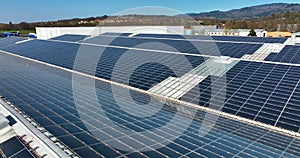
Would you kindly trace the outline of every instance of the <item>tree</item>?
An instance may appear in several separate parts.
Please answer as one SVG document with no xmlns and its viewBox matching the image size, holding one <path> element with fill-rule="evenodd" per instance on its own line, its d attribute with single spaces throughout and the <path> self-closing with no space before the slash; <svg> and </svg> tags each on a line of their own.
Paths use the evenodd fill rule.
<svg viewBox="0 0 300 158">
<path fill-rule="evenodd" d="M 249 36 L 257 36 L 257 35 L 254 29 L 251 29 L 248 35 Z"/>
<path fill-rule="evenodd" d="M 20 29 L 23 30 L 30 30 L 31 28 L 30 24 L 25 22 L 21 22 L 19 25 Z"/>
</svg>

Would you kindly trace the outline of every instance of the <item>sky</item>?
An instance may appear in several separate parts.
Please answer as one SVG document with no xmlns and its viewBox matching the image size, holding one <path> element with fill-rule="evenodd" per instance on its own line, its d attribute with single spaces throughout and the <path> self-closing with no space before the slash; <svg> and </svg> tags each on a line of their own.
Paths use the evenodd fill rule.
<svg viewBox="0 0 300 158">
<path fill-rule="evenodd" d="M 52 21 L 61 20 L 61 19 L 78 18 L 76 17 L 82 18 L 94 16 L 110 15 L 114 15 L 125 10 L 138 7 L 149 6 L 154 6 L 170 8 L 175 10 L 179 13 L 194 13 L 205 12 L 209 11 L 220 10 L 224 11 L 232 9 L 238 9 L 244 7 L 262 4 L 283 2 L 284 3 L 299 3 L 299 0 L 283 0 L 279 1 L 273 0 L 207 0 L 103 0 L 34 0 L 1 0 L 0 19 L 0 23 L 9 23 L 10 20 L 14 23 L 25 22 Z M 159 11 L 151 11 L 154 12 L 161 12 Z"/>
</svg>

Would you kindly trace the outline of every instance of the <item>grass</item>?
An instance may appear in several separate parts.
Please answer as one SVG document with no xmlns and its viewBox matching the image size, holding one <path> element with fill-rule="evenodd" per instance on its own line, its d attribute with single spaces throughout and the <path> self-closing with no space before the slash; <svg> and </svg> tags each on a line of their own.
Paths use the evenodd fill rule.
<svg viewBox="0 0 300 158">
<path fill-rule="evenodd" d="M 0 33 L 7 32 L 15 32 L 19 31 L 21 33 L 19 34 L 24 34 L 35 33 L 35 31 L 33 30 L 0 30 Z"/>
</svg>

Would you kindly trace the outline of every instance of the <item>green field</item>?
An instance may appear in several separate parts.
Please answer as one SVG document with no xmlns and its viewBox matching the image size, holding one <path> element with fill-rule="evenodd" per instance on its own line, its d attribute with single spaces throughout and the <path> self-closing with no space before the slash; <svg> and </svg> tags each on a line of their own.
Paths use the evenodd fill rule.
<svg viewBox="0 0 300 158">
<path fill-rule="evenodd" d="M 35 33 L 35 31 L 33 30 L 0 30 L 0 33 L 7 32 L 15 32 L 19 31 L 21 33 L 19 34 L 24 34 Z"/>
</svg>

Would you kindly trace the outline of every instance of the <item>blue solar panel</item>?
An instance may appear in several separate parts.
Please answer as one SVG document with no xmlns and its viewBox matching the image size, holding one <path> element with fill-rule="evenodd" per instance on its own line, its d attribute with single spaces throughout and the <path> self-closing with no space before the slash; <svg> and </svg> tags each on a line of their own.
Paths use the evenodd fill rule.
<svg viewBox="0 0 300 158">
<path fill-rule="evenodd" d="M 30 157 L 34 158 L 34 157 L 30 152 L 21 142 L 17 137 L 14 137 L 6 141 L 1 144 L 0 145 L 0 152 L 3 152 L 4 156 L 14 158 L 21 157 L 32 158 Z"/>
<path fill-rule="evenodd" d="M 138 34 L 134 37 L 141 37 L 156 38 L 163 38 L 178 39 L 193 39 L 192 37 L 195 37 L 193 36 L 187 36 L 172 34 Z M 186 37 L 191 37 L 191 38 L 184 38 Z M 209 39 L 208 37 L 207 39 Z"/>
<path fill-rule="evenodd" d="M 247 37 L 231 36 L 212 36 L 213 39 L 217 41 L 225 41 L 242 42 L 250 42 L 267 43 L 283 43 L 288 39 L 286 38 L 280 38 L 264 37 Z"/>
<path fill-rule="evenodd" d="M 132 34 L 133 33 L 118 33 L 106 32 L 108 33 L 104 33 L 100 35 L 113 36 L 128 36 Z"/>
<path fill-rule="evenodd" d="M 121 70 L 115 68 L 117 63 L 124 54 L 131 54 L 131 56 L 124 59 L 122 68 L 127 67 L 130 69 L 130 65 L 127 63 L 133 63 L 143 57 L 151 55 L 152 59 L 156 59 L 163 63 L 167 60 L 175 60 L 182 57 L 189 61 L 191 67 L 195 67 L 204 62 L 204 57 L 194 57 L 185 55 L 171 54 L 162 54 L 155 52 L 140 51 L 117 48 L 109 48 L 93 46 L 81 46 L 78 44 L 66 43 L 39 40 L 35 40 L 28 42 L 17 45 L 5 48 L 3 50 L 19 55 L 52 64 L 73 70 L 77 53 L 82 49 L 91 53 L 85 52 L 84 61 L 79 61 L 84 63 L 76 70 L 108 80 L 112 80 L 112 72 L 114 71 L 119 72 L 120 76 L 124 76 Z M 134 71 L 130 78 L 129 83 L 121 79 L 117 78 L 114 81 L 146 90 L 150 89 L 153 85 L 162 81 L 171 76 L 176 76 L 173 71 L 172 71 L 165 66 L 158 63 L 149 63 L 151 64 L 142 65 Z M 103 52 L 95 72 L 93 72 L 94 69 L 86 64 L 86 61 L 97 58 L 97 52 Z M 178 71 L 177 76 L 179 77 L 192 70 L 184 66 L 178 65 Z"/>
<path fill-rule="evenodd" d="M 273 125 L 277 124 L 277 119 L 281 113 L 285 104 L 288 100 L 287 96 L 293 95 L 292 93 L 293 89 L 288 89 L 281 91 L 281 84 L 286 85 L 286 81 L 290 83 L 290 87 L 295 87 L 296 82 L 291 82 L 289 75 L 293 75 L 297 70 L 297 66 L 292 69 L 288 66 L 269 64 L 256 63 L 246 64 L 241 62 L 227 73 L 228 76 L 234 76 L 234 79 L 229 78 L 228 89 L 233 88 L 228 93 L 227 99 L 223 109 L 226 112 L 243 117 L 256 120 L 265 123 Z M 104 52 L 99 60 L 96 72 L 92 72 L 94 68 L 86 67 L 83 63 L 78 70 L 79 71 L 102 78 L 145 90 L 149 89 L 154 85 L 163 81 L 170 76 L 179 77 L 192 70 L 183 67 L 178 70 L 180 73 L 176 75 L 170 69 L 163 65 L 156 63 L 149 63 L 138 68 L 131 74 L 129 81 L 123 79 L 126 74 L 122 75 L 122 71 L 115 68 L 117 63 L 125 53 L 129 53 L 133 54 L 130 58 L 126 58 L 121 68 L 127 67 L 128 63 L 132 63 L 148 55 L 157 56 L 162 62 L 175 60 L 183 55 L 171 54 L 166 54 L 153 52 L 130 50 L 118 48 L 109 48 L 93 46 L 83 46 L 92 53 L 86 53 L 84 60 L 92 60 L 100 49 Z M 42 61 L 66 68 L 73 69 L 74 64 L 77 52 L 80 48 L 80 44 L 65 43 L 35 40 L 27 43 L 5 48 L 4 50 L 34 59 Z M 204 106 L 208 106 L 211 91 L 210 78 L 208 78 L 199 85 L 200 89 L 204 89 L 202 94 L 200 103 L 195 103 Z M 203 57 L 185 56 L 194 67 L 199 65 L 204 61 Z M 297 132 L 298 128 L 296 123 L 286 129 L 292 130 Z M 112 75 L 113 71 L 118 73 L 120 77 L 112 79 Z M 191 102 L 194 100 L 193 91 L 192 94 L 186 94 Z M 276 103 L 278 96 L 285 96 L 285 98 L 280 98 L 282 104 Z M 137 96 L 133 91 L 132 96 L 139 97 Z M 235 69 L 240 70 L 242 66 L 243 70 L 240 72 Z M 236 84 L 243 84 L 238 88 Z M 27 49 L 32 46 L 36 49 Z M 275 103 L 276 107 L 271 108 Z M 128 69 L 132 68 L 129 65 Z M 235 77 L 236 75 L 242 77 Z"/>
<path fill-rule="evenodd" d="M 155 128 L 167 124 L 173 117 L 176 111 L 175 109 L 166 106 L 157 113 L 151 116 L 143 118 L 125 113 L 115 102 L 116 97 L 121 100 L 125 105 L 133 104 L 127 99 L 122 97 L 114 96 L 111 90 L 111 85 L 99 81 L 95 81 L 98 100 L 103 105 L 103 109 L 96 105 L 91 104 L 92 96 L 88 91 L 81 90 L 78 100 L 85 107 L 86 111 L 81 111 L 74 105 L 74 97 L 72 89 L 72 74 L 67 72 L 31 62 L 27 60 L 20 59 L 1 54 L 0 63 L 0 84 L 0 94 L 4 96 L 11 102 L 31 116 L 36 121 L 57 137 L 61 141 L 82 157 L 95 157 L 104 156 L 108 157 L 141 156 L 167 157 L 178 156 L 216 157 L 225 156 L 231 157 L 236 156 L 247 156 L 252 157 L 257 156 L 261 157 L 266 156 L 279 157 L 282 155 L 289 157 L 300 157 L 300 150 L 294 150 L 300 147 L 300 143 L 298 139 L 235 121 L 220 117 L 212 130 L 206 136 L 199 136 L 199 128 L 205 125 L 201 123 L 204 118 L 205 112 L 198 111 L 197 116 L 198 121 L 194 120 L 180 137 L 169 143 L 165 146 L 155 149 L 154 146 L 144 146 L 151 149 L 147 151 L 134 150 L 130 152 L 123 151 L 110 145 L 114 143 L 122 144 L 134 148 L 143 141 L 148 140 L 156 144 L 170 141 L 164 138 L 164 133 L 158 137 L 148 137 L 144 135 L 139 135 L 133 136 L 124 134 L 115 127 L 120 127 L 137 131 Z M 181 116 L 175 123 L 168 126 L 175 131 L 186 124 L 185 117 Z M 154 109 L 150 106 L 146 108 L 136 106 L 135 111 L 151 111 Z M 114 126 L 107 125 L 107 120 L 103 118 L 108 118 L 114 122 Z M 83 115 L 89 118 L 88 120 L 81 120 Z M 102 137 L 96 137 L 95 132 L 100 134 Z M 105 111 L 105 114 L 101 115 L 100 111 Z M 164 141 L 158 141 L 161 136 Z M 24 63 L 28 63 L 27 67 Z M 175 134 L 172 132 L 167 134 Z"/>
<path fill-rule="evenodd" d="M 66 41 L 73 42 L 77 42 L 86 38 L 90 36 L 84 35 L 79 35 L 65 34 L 67 35 L 63 35 L 49 39 L 51 40 L 55 40 Z"/>
<path fill-rule="evenodd" d="M 295 121 L 295 117 L 300 114 L 300 110 L 295 106 L 299 97 L 298 90 L 299 92 L 299 81 L 300 67 L 294 66 L 270 64 L 254 62 L 249 62 L 241 61 L 226 73 L 226 78 L 227 82 L 226 87 L 226 99 L 222 111 L 229 113 L 275 126 L 279 126 L 283 128 L 297 132 L 299 131 L 300 123 L 299 119 Z M 199 103 L 194 103 L 203 106 L 208 106 L 211 98 L 211 81 L 215 81 L 217 85 L 218 78 L 210 76 L 199 84 L 200 94 L 201 99 Z M 186 94 L 185 100 L 188 101 L 199 96 L 195 96 L 197 88 L 195 88 Z M 283 119 L 281 114 L 285 114 Z M 281 123 L 280 120 L 284 120 Z"/>
<path fill-rule="evenodd" d="M 74 74 L 30 61 L 8 55 L 0 54 L 0 95 L 6 97 L 9 101 L 17 106 L 81 157 L 187 157 L 267 157 L 300 157 L 300 139 L 284 135 L 235 120 L 219 117 L 215 124 L 210 120 L 206 122 L 206 112 L 191 108 L 192 113 L 196 112 L 190 124 L 187 119 L 192 117 L 190 112 L 180 114 L 179 118 L 175 117 L 179 109 L 169 106 L 170 100 L 156 112 L 157 103 L 162 102 L 155 97 L 90 78 L 94 86 L 82 83 L 79 91 L 80 95 L 74 93 L 74 85 L 81 81 L 74 80 Z M 178 40 L 164 40 L 120 37 L 115 39 L 108 36 L 99 36 L 91 39 L 91 43 L 152 49 L 151 51 L 138 50 L 100 46 L 62 42 L 34 40 L 0 49 L 16 54 L 87 74 L 144 90 L 146 90 L 170 77 L 180 77 L 202 64 L 207 57 L 196 56 L 191 54 L 199 54 L 192 43 Z M 221 77 L 210 76 L 203 80 L 198 86 L 187 93 L 181 100 L 203 106 L 208 107 L 210 103 L 221 101 L 218 95 L 221 91 L 211 97 L 213 88 L 226 89 L 225 101 L 221 111 L 299 133 L 300 123 L 300 107 L 300 91 L 299 82 L 300 67 L 284 64 L 274 64 L 259 62 L 241 61 Z M 261 45 L 241 43 L 217 42 L 221 54 L 241 58 L 246 52 L 250 54 L 256 51 Z M 145 131 L 152 131 L 166 125 L 171 131 L 150 136 L 141 134 Z M 199 129 L 205 126 L 213 126 L 206 136 L 199 136 Z M 176 51 L 185 53 L 162 53 L 153 49 L 162 50 L 175 50 L 161 45 L 164 44 L 174 47 Z M 128 113 L 125 108 L 152 115 L 142 117 Z M 167 65 L 170 61 L 176 63 L 178 72 L 173 72 Z M 178 58 L 185 58 L 192 66 L 188 67 L 178 62 Z M 167 136 L 175 137 L 175 133 L 181 130 L 185 130 L 179 137 L 170 141 Z M 124 133 L 120 128 L 140 133 L 136 135 Z M 114 146 L 114 143 L 134 150 L 126 151 Z M 138 64 L 140 60 L 147 63 L 136 67 L 132 67 L 133 62 Z M 115 94 L 120 91 L 129 91 L 130 97 L 122 93 Z M 164 146 L 155 148 L 158 143 L 169 142 Z M 288 50 L 292 52 L 299 50 L 292 47 Z M 77 61 L 80 50 L 82 61 Z M 95 62 L 99 64 L 94 67 L 89 64 Z M 170 124 L 171 119 L 176 119 L 175 124 Z M 207 46 L 206 42 L 200 42 L 201 46 Z M 128 79 L 127 70 L 132 70 Z M 214 50 L 211 48 L 203 48 L 202 50 Z M 117 78 L 113 77 L 114 72 L 118 74 Z M 281 58 L 297 55 L 285 55 Z M 210 52 L 209 55 L 216 56 L 216 54 Z M 90 92 L 95 89 L 95 93 Z M 187 129 L 183 127 L 187 124 Z"/>
<path fill-rule="evenodd" d="M 75 58 L 75 56 L 80 46 L 81 45 L 69 43 L 55 42 L 40 40 L 34 40 L 27 42 L 16 45 L 9 47 L 8 47 L 1 49 L 18 55 L 22 55 L 22 56 L 31 58 L 60 66 L 61 66 L 72 69 Z"/>
<path fill-rule="evenodd" d="M 264 60 L 267 61 L 271 61 L 284 63 L 288 63 L 299 64 L 300 62 L 300 46 L 296 46 L 288 45 L 281 50 L 281 52 L 277 53 L 272 53 Z"/>
<path fill-rule="evenodd" d="M 235 42 L 248 42 L 267 43 L 283 43 L 288 39 L 286 38 L 280 38 L 262 37 L 249 37 L 231 36 L 203 36 L 185 35 L 175 35 L 169 34 L 171 35 L 165 34 L 139 34 L 134 37 L 138 37 L 155 38 L 161 38 L 180 39 L 190 39 L 205 40 L 209 40 Z"/>
<path fill-rule="evenodd" d="M 8 46 L 16 43 L 27 39 L 28 38 L 21 38 L 10 37 L 6 38 L 0 38 L 0 47 Z"/>
<path fill-rule="evenodd" d="M 83 41 L 83 43 L 99 44 L 104 45 L 120 46 L 124 47 L 150 49 L 156 50 L 171 51 L 170 47 L 175 48 L 175 52 L 181 52 L 191 54 L 199 54 L 217 56 L 228 56 L 238 58 L 240 58 L 246 54 L 252 54 L 262 46 L 262 44 L 257 44 L 237 43 L 215 42 L 211 42 L 205 41 L 207 42 L 200 41 L 194 42 L 182 40 L 176 40 L 154 39 L 128 38 L 118 37 L 114 37 L 98 36 L 97 37 L 91 38 Z M 157 43 L 161 44 L 170 46 L 171 47 L 158 46 Z M 216 47 L 216 49 L 213 48 Z"/>
</svg>

